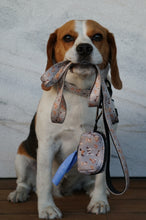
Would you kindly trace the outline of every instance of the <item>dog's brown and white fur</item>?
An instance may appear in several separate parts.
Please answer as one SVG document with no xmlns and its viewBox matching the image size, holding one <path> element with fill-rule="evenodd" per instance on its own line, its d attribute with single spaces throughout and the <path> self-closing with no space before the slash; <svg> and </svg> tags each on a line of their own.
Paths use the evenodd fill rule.
<svg viewBox="0 0 146 220">
<path fill-rule="evenodd" d="M 55 88 L 51 88 L 49 91 L 44 91 L 36 113 L 32 121 L 28 138 L 19 146 L 15 161 L 17 178 L 17 187 L 15 191 L 9 194 L 8 199 L 13 202 L 22 202 L 28 199 L 29 191 L 36 188 L 38 199 L 38 210 L 40 218 L 48 218 L 52 219 L 57 218 L 61 218 L 62 215 L 60 211 L 56 206 L 53 199 L 52 192 L 53 191 L 55 195 L 59 195 L 72 192 L 73 190 L 83 188 L 88 191 L 90 190 L 91 199 L 87 209 L 89 212 L 98 214 L 108 212 L 110 208 L 108 202 L 106 193 L 105 176 L 104 172 L 93 177 L 82 175 L 77 172 L 76 166 L 67 174 L 59 186 L 53 188 L 52 183 L 52 177 L 60 164 L 69 154 L 76 150 L 79 143 L 80 136 L 83 132 L 93 130 L 96 108 L 88 108 L 87 98 L 78 96 L 69 92 L 64 92 L 65 99 L 67 104 L 67 115 L 64 124 L 53 124 L 50 119 L 51 109 L 56 96 L 56 92 Z M 69 82 L 74 84 L 78 87 L 84 89 L 91 87 L 95 79 L 95 70 L 91 64 L 98 64 L 102 73 L 106 78 L 110 65 L 111 73 L 111 79 L 113 86 L 117 89 L 122 89 L 122 84 L 118 70 L 116 58 L 116 47 L 113 34 L 96 22 L 91 20 L 73 20 L 68 22 L 51 34 L 47 46 L 47 61 L 46 70 L 56 62 L 59 62 L 65 60 L 69 60 L 74 64 L 70 71 L 68 71 L 66 79 Z"/>
</svg>

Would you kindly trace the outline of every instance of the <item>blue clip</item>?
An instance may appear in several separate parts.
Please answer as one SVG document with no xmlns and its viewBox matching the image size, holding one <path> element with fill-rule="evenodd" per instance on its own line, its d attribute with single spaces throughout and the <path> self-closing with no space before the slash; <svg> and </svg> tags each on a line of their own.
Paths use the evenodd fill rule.
<svg viewBox="0 0 146 220">
<path fill-rule="evenodd" d="M 55 175 L 52 180 L 53 183 L 57 186 L 60 182 L 61 180 L 67 172 L 71 171 L 70 170 L 77 161 L 77 151 L 74 152 L 67 157 L 60 166 L 57 171 Z"/>
</svg>

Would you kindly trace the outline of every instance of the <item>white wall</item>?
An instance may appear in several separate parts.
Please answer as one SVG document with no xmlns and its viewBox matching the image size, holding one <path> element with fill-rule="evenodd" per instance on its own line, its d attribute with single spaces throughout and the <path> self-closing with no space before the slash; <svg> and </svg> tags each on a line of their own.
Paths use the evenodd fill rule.
<svg viewBox="0 0 146 220">
<path fill-rule="evenodd" d="M 118 61 L 121 77 L 123 81 L 124 87 L 122 91 L 114 91 L 116 104 L 119 110 L 120 123 L 119 125 L 118 136 L 126 156 L 131 176 L 146 176 L 146 67 L 145 63 L 146 55 L 146 28 L 145 24 L 146 18 L 146 0 L 101 0 L 76 0 L 72 1 L 66 0 L 58 1 L 60 0 L 4 0 L 0 2 L 0 97 L 0 177 L 15 177 L 14 164 L 14 159 L 17 148 L 19 144 L 27 135 L 30 121 L 37 107 L 42 92 L 41 87 L 40 77 L 45 68 L 46 62 L 46 45 L 49 34 L 62 24 L 71 19 L 94 19 L 109 29 L 115 35 L 118 51 Z M 121 175 L 117 159 L 114 155 L 112 158 L 112 175 Z"/>
</svg>

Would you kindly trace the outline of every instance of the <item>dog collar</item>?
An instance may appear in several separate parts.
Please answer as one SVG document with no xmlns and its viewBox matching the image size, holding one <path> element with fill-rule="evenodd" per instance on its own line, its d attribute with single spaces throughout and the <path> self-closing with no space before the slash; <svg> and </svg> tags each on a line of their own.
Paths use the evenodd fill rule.
<svg viewBox="0 0 146 220">
<path fill-rule="evenodd" d="M 91 89 L 81 89 L 77 87 L 71 83 L 70 83 L 66 81 L 65 80 L 64 88 L 65 90 L 71 93 L 78 95 L 78 96 L 87 97 L 89 96 Z"/>
</svg>

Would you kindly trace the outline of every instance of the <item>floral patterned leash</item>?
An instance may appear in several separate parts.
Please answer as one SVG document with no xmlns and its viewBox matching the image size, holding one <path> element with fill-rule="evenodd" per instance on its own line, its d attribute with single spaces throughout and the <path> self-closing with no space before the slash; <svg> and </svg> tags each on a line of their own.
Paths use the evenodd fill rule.
<svg viewBox="0 0 146 220">
<path fill-rule="evenodd" d="M 103 115 L 107 139 L 108 140 L 109 132 L 113 142 L 120 160 L 124 175 L 125 179 L 125 186 L 124 190 L 120 191 L 116 190 L 112 184 L 110 176 L 109 166 L 110 150 L 110 145 L 108 148 L 107 164 L 106 175 L 107 185 L 110 191 L 114 194 L 118 195 L 122 194 L 127 190 L 129 183 L 129 177 L 128 170 L 125 158 L 121 149 L 120 145 L 113 128 L 113 124 L 117 122 L 117 115 L 106 85 L 103 77 L 100 73 L 98 66 L 95 66 L 97 70 L 97 76 L 93 87 L 89 94 L 89 90 L 85 91 L 65 82 L 65 78 L 68 70 L 71 67 L 72 63 L 67 61 L 63 61 L 54 65 L 46 72 L 42 75 L 41 79 L 43 83 L 43 88 L 49 89 L 54 85 L 58 84 L 57 91 L 57 96 L 53 105 L 51 114 L 51 118 L 52 122 L 57 123 L 63 123 L 65 119 L 67 109 L 65 100 L 63 95 L 63 91 L 64 87 L 71 92 L 82 96 L 89 97 L 88 104 L 89 107 L 99 107 L 101 95 L 103 100 L 102 101 Z M 64 162 L 62 163 L 53 179 L 54 184 L 58 184 L 66 172 L 68 172 L 71 168 L 77 161 L 77 150 L 75 152 L 68 156 Z"/>
</svg>

